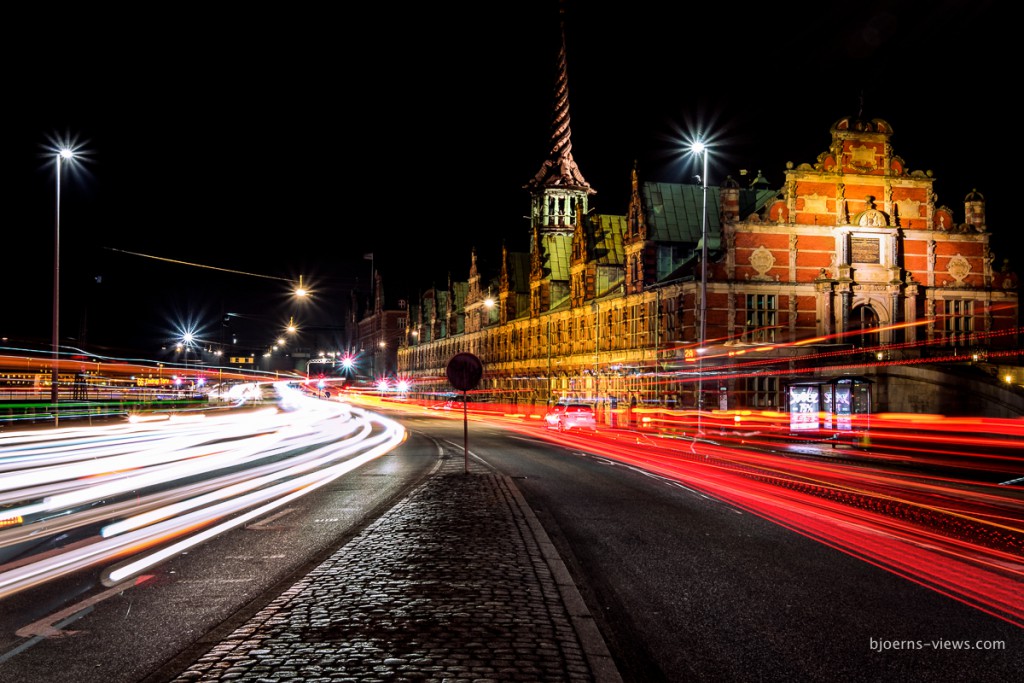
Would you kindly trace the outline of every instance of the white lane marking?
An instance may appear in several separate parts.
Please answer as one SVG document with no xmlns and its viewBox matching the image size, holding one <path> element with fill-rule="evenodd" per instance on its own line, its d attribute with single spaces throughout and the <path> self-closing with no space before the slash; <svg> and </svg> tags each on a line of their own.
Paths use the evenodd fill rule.
<svg viewBox="0 0 1024 683">
<path fill-rule="evenodd" d="M 262 528 L 281 517 L 291 513 L 296 509 L 294 508 L 286 508 L 264 519 L 249 525 L 245 528 L 252 529 L 257 529 Z"/>
<path fill-rule="evenodd" d="M 53 624 L 57 621 L 64 619 L 86 609 L 91 609 L 94 605 L 152 578 L 154 575 L 141 575 L 135 580 L 117 585 L 109 589 L 26 626 L 16 631 L 17 637 L 24 637 L 39 636 L 44 637 L 60 635 L 60 627 Z"/>
</svg>

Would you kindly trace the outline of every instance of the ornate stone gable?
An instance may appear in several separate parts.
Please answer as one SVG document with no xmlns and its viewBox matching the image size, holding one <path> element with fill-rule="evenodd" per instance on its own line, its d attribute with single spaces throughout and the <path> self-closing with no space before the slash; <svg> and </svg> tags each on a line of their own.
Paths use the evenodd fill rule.
<svg viewBox="0 0 1024 683">
<path fill-rule="evenodd" d="M 631 193 L 627 213 L 625 239 L 626 245 L 645 241 L 648 233 L 643 206 L 643 201 L 637 169 L 635 163 L 631 175 Z"/>
</svg>

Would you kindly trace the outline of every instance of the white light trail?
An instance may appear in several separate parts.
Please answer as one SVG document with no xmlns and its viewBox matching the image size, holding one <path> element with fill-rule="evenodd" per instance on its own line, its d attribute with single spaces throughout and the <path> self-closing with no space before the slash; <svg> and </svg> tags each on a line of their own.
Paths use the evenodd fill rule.
<svg viewBox="0 0 1024 683">
<path fill-rule="evenodd" d="M 386 418 L 339 402 L 312 399 L 282 383 L 276 386 L 288 411 L 230 412 L 187 423 L 164 422 L 48 431 L 49 442 L 32 433 L 10 433 L 0 439 L 0 490 L 9 506 L 0 512 L 0 559 L 14 560 L 0 566 L 0 598 L 68 573 L 110 561 L 122 562 L 103 571 L 103 581 L 116 583 L 200 543 L 276 509 L 392 450 L 405 439 L 404 427 Z M 76 541 L 42 555 L 22 557 L 20 547 L 62 533 Z M 86 536 L 74 530 L 102 526 L 101 536 Z"/>
</svg>

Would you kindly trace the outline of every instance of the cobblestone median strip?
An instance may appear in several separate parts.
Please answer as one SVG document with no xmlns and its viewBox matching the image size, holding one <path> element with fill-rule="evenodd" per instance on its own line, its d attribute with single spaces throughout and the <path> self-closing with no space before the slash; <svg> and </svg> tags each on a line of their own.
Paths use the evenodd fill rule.
<svg viewBox="0 0 1024 683">
<path fill-rule="evenodd" d="M 451 457 L 439 472 L 201 658 L 174 680 L 179 681 L 251 680 L 355 681 L 434 680 L 502 681 L 516 680 L 615 683 L 621 680 L 589 612 L 549 540 L 513 483 L 503 475 L 467 473 Z"/>
</svg>

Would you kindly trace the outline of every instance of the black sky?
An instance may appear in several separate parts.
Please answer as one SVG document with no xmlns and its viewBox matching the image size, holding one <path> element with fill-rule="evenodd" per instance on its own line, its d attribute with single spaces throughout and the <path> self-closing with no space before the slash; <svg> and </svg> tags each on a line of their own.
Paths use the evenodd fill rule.
<svg viewBox="0 0 1024 683">
<path fill-rule="evenodd" d="M 547 152 L 558 35 L 558 2 L 501 0 L 482 4 L 373 5 L 364 9 L 214 10 L 182 15 L 146 7 L 126 15 L 65 17 L 51 29 L 48 16 L 16 27 L 24 36 L 2 48 L 6 64 L 3 140 L 4 260 L 0 338 L 49 340 L 55 186 L 52 157 L 40 156 L 49 138 L 75 136 L 88 151 L 87 175 L 64 175 L 61 214 L 62 329 L 70 340 L 148 350 L 174 338 L 174 320 L 216 320 L 225 311 L 328 324 L 339 318 L 350 289 L 366 287 L 372 251 L 388 292 L 415 300 L 422 289 L 467 277 L 472 247 L 493 276 L 502 243 L 517 251 L 528 248 L 526 182 L 537 172 Z M 1023 246 L 1011 221 L 1013 121 L 1017 64 L 1005 5 L 987 1 L 745 4 L 656 2 L 590 3 L 569 0 L 565 17 L 573 152 L 602 213 L 624 213 L 633 161 L 647 179 L 690 182 L 696 169 L 678 158 L 683 135 L 706 131 L 713 136 L 712 184 L 745 168 L 779 187 L 787 161 L 812 163 L 829 146 L 829 128 L 839 117 L 858 114 L 886 119 L 894 128 L 893 147 L 911 169 L 934 170 L 938 200 L 962 217 L 964 195 L 975 188 L 988 199 L 988 219 L 1000 261 Z M 300 277 L 321 290 L 316 309 L 296 309 L 287 302 L 288 281 Z"/>
</svg>

